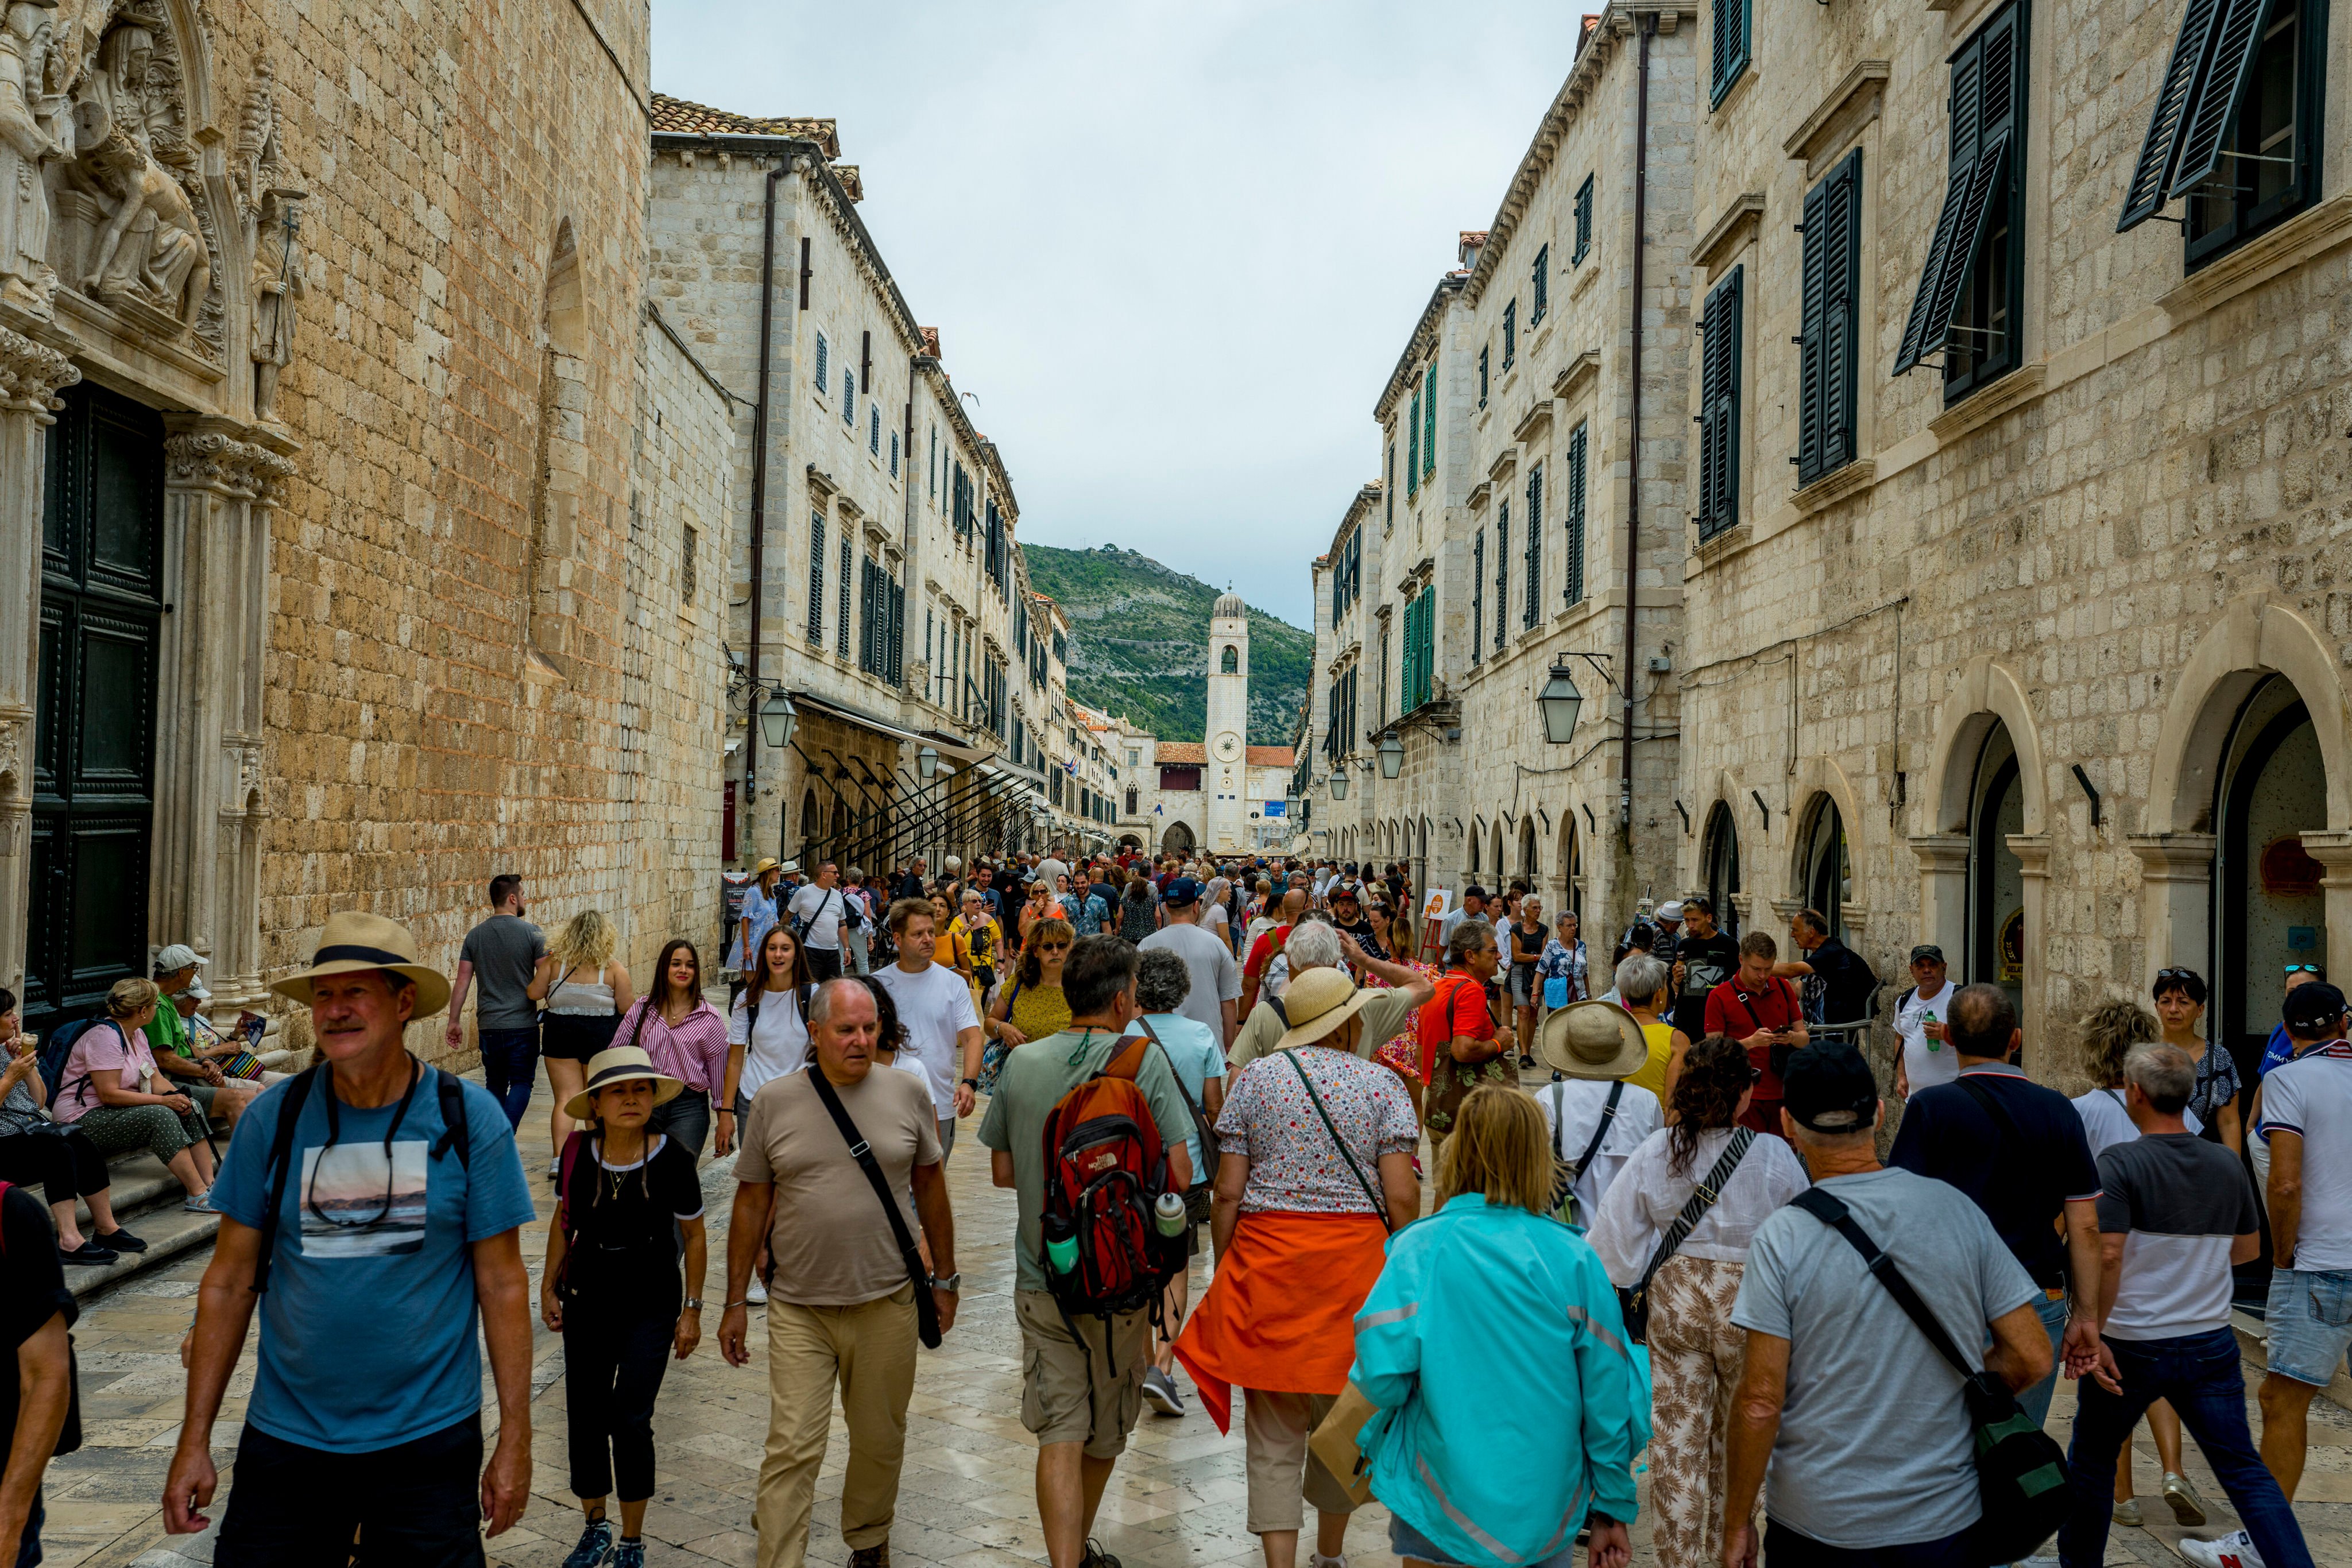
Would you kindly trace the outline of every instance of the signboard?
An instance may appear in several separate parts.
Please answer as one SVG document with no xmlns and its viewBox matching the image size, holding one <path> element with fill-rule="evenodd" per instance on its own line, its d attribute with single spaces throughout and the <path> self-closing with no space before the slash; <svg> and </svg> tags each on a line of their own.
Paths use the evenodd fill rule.
<svg viewBox="0 0 2352 1568">
<path fill-rule="evenodd" d="M 755 882 L 752 873 L 746 872 L 721 872 L 722 912 L 722 952 L 729 936 L 739 930 L 741 905 L 746 891 Z"/>
<path fill-rule="evenodd" d="M 1426 922 L 1441 921 L 1450 911 L 1450 889 L 1439 888 L 1431 892 L 1425 899 L 1422 911 L 1422 917 Z"/>
<path fill-rule="evenodd" d="M 1286 816 L 1286 800 L 1268 800 L 1264 803 L 1263 815 L 1267 818 L 1281 818 Z"/>
</svg>

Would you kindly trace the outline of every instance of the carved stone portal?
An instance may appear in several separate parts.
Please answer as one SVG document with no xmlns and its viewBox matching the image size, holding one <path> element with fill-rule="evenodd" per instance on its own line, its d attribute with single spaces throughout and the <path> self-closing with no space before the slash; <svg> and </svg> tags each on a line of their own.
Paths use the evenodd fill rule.
<svg viewBox="0 0 2352 1568">
<path fill-rule="evenodd" d="M 44 167 L 70 154 L 62 135 L 65 99 L 47 91 L 53 50 L 53 0 L 7 0 L 0 24 L 0 296 L 38 316 L 47 316 L 58 278 L 47 259 L 50 225 Z"/>
</svg>

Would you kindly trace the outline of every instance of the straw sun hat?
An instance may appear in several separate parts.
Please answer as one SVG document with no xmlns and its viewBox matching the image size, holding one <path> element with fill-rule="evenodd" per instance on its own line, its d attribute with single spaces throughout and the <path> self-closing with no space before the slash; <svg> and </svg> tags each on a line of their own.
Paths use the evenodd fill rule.
<svg viewBox="0 0 2352 1568">
<path fill-rule="evenodd" d="M 656 1070 L 648 1054 L 641 1047 L 614 1045 L 596 1053 L 587 1061 L 585 1086 L 564 1104 L 565 1113 L 575 1121 L 589 1121 L 593 1115 L 592 1098 L 601 1089 L 633 1080 L 650 1081 L 654 1086 L 654 1103 L 656 1107 L 677 1096 L 686 1087 L 681 1081 Z"/>
<path fill-rule="evenodd" d="M 1343 969 L 1319 967 L 1302 971 L 1292 979 L 1281 1000 L 1289 1027 L 1276 1043 L 1277 1050 L 1319 1042 L 1362 1011 L 1377 992 L 1357 988 Z"/>
<path fill-rule="evenodd" d="M 359 911 L 329 915 L 309 968 L 274 982 L 269 988 L 307 1007 L 310 1003 L 312 981 L 331 976 L 382 969 L 393 971 L 410 980 L 416 989 L 412 1021 L 436 1016 L 447 1006 L 451 987 L 446 976 L 418 961 L 415 941 L 404 924 Z"/>
<path fill-rule="evenodd" d="M 1551 1011 L 1545 1019 L 1538 1043 L 1538 1052 L 1546 1064 L 1570 1077 L 1598 1080 L 1618 1080 L 1641 1068 L 1648 1059 L 1647 1043 L 1639 1022 L 1616 1003 L 1588 998 Z"/>
</svg>

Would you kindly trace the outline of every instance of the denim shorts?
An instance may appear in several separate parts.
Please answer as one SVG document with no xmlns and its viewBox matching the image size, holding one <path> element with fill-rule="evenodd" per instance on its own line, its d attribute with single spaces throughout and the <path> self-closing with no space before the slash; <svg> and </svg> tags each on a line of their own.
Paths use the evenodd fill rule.
<svg viewBox="0 0 2352 1568">
<path fill-rule="evenodd" d="M 1410 1558 L 1433 1564 L 1440 1568 L 1472 1568 L 1446 1555 L 1433 1542 L 1398 1515 L 1391 1512 L 1389 1530 L 1391 1552 L 1401 1558 Z M 1572 1539 L 1550 1558 L 1527 1564 L 1523 1568 L 1573 1568 L 1578 1554 Z"/>
<path fill-rule="evenodd" d="M 2278 1269 L 2272 1275 L 2265 1313 L 2268 1337 L 2267 1371 L 2315 1386 L 2326 1387 L 2352 1348 L 2352 1270 L 2306 1271 Z"/>
</svg>

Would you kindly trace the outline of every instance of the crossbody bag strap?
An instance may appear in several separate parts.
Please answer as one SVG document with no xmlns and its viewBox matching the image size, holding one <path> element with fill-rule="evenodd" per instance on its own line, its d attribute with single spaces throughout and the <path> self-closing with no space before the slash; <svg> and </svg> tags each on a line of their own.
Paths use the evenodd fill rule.
<svg viewBox="0 0 2352 1568">
<path fill-rule="evenodd" d="M 919 1299 L 928 1287 L 928 1277 L 904 1215 L 869 1145 L 819 1066 L 813 1065 L 801 1075 L 811 1082 L 823 1104 L 884 1207 L 896 1242 Z"/>
<path fill-rule="evenodd" d="M 1942 1323 L 1931 1312 L 1889 1256 L 1883 1252 L 1853 1218 L 1847 1207 L 1833 1196 L 1814 1186 L 1790 1201 L 1825 1225 L 1836 1229 L 1859 1253 L 1868 1270 L 1944 1357 L 1967 1382 L 1979 1375 L 1968 1364 Z"/>
<path fill-rule="evenodd" d="M 1201 1139 L 1204 1155 L 1218 1143 L 1202 1107 L 1186 1086 L 1165 1046 L 1146 1019 L 1139 1015 L 1134 1020 L 1152 1045 L 1158 1048 L 1168 1064 L 1171 1075 L 1195 1124 L 1196 1134 Z M 1193 1173 L 1195 1183 L 1210 1179 L 1210 1174 L 1197 1171 Z"/>
<path fill-rule="evenodd" d="M 1735 1127 L 1723 1154 L 1698 1184 L 1654 1252 L 1636 1291 L 1645 1292 L 1659 1270 L 1676 1253 L 1709 1209 L 1718 1201 L 1727 1184 L 1758 1135 L 1751 1128 Z"/>
<path fill-rule="evenodd" d="M 1394 1227 L 1385 1204 L 1348 1149 L 1294 1049 L 1276 1052 L 1288 1061 L 1327 1130 L 1344 1164 L 1371 1203 L 1385 1229 L 1393 1233 Z"/>
<path fill-rule="evenodd" d="M 1619 1080 L 1612 1084 L 1605 1106 L 1593 1133 L 1581 1155 L 1571 1167 L 1570 1181 L 1580 1179 L 1598 1153 L 1619 1110 L 1624 1088 L 1624 1081 Z M 1562 1100 L 1555 1098 L 1556 1127 Z"/>
</svg>

